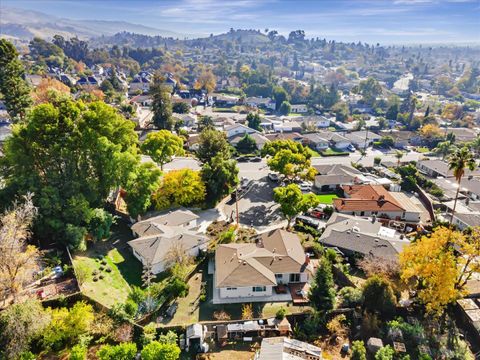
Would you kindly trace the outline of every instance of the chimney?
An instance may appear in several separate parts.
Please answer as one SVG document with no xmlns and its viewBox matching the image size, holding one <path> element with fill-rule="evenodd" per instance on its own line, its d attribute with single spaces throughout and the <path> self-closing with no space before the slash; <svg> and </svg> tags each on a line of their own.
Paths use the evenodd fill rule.
<svg viewBox="0 0 480 360">
<path fill-rule="evenodd" d="M 310 262 L 310 258 L 309 254 L 305 254 L 305 263 L 307 266 Z"/>
</svg>

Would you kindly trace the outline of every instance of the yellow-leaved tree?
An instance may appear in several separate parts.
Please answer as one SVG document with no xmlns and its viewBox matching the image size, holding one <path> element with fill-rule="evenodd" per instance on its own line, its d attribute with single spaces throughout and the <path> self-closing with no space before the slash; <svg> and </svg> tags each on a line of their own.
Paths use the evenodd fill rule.
<svg viewBox="0 0 480 360">
<path fill-rule="evenodd" d="M 431 234 L 423 237 L 405 248 L 400 255 L 401 279 L 416 290 L 418 298 L 425 306 L 428 313 L 434 315 L 441 315 L 446 306 L 463 296 L 466 292 L 466 284 L 472 277 L 474 273 L 480 271 L 480 227 L 474 227 L 469 235 L 443 227 L 439 227 Z"/>
</svg>

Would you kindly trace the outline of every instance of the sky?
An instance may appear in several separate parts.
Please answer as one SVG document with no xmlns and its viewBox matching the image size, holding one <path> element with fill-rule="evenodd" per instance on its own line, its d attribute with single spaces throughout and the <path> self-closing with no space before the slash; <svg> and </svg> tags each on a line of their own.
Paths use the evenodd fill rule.
<svg viewBox="0 0 480 360">
<path fill-rule="evenodd" d="M 291 30 L 304 29 L 307 37 L 318 37 L 343 41 L 359 41 L 372 43 L 391 44 L 480 43 L 480 0 L 174 0 L 1 0 L 0 3 L 7 6 L 39 11 L 55 16 L 74 19 L 119 20 L 196 36 L 204 36 L 226 32 L 231 28 L 270 30 L 274 29 L 287 36 Z"/>
</svg>

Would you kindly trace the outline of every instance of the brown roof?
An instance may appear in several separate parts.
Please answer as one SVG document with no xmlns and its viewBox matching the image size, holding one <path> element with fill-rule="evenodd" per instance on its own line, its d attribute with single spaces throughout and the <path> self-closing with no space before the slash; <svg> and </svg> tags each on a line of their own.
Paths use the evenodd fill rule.
<svg viewBox="0 0 480 360">
<path fill-rule="evenodd" d="M 266 134 L 265 137 L 271 141 L 280 140 L 287 140 L 302 139 L 303 137 L 302 135 L 296 132 L 291 132 L 289 133 L 282 133 Z"/>
<path fill-rule="evenodd" d="M 349 196 L 348 198 L 339 198 L 333 200 L 333 204 L 338 211 L 403 211 L 405 210 L 401 204 L 381 185 L 346 185 L 342 187 L 345 194 Z"/>
<path fill-rule="evenodd" d="M 225 244 L 221 245 L 217 248 L 215 256 L 216 276 L 216 287 L 224 287 L 231 286 L 235 287 L 254 286 L 269 286 L 277 285 L 275 274 L 280 273 L 296 273 L 308 271 L 311 272 L 310 266 L 305 263 L 305 254 L 303 248 L 297 235 L 286 231 L 277 229 L 261 235 L 256 243 L 232 244 Z"/>
</svg>

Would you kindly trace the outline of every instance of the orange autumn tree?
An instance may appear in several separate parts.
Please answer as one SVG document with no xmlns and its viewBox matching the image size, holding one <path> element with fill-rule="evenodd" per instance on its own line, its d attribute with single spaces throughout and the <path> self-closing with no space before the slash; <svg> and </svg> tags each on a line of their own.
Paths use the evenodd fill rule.
<svg viewBox="0 0 480 360">
<path fill-rule="evenodd" d="M 439 227 L 431 234 L 423 237 L 405 248 L 400 255 L 401 279 L 416 290 L 418 298 L 425 306 L 428 313 L 434 315 L 441 315 L 446 306 L 463 296 L 466 292 L 466 284 L 472 277 L 474 273 L 480 271 L 480 227 L 474 227 L 469 235 L 444 227 Z"/>
<path fill-rule="evenodd" d="M 441 130 L 440 129 L 437 125 L 431 124 L 426 124 L 428 125 L 424 125 L 420 130 L 420 133 L 423 137 L 428 138 L 438 138 L 442 136 Z"/>
<path fill-rule="evenodd" d="M 37 104 L 46 103 L 50 101 L 52 92 L 57 92 L 61 94 L 70 94 L 70 88 L 66 85 L 59 81 L 53 78 L 43 78 L 39 84 L 32 93 L 32 97 L 36 105 Z"/>
</svg>

